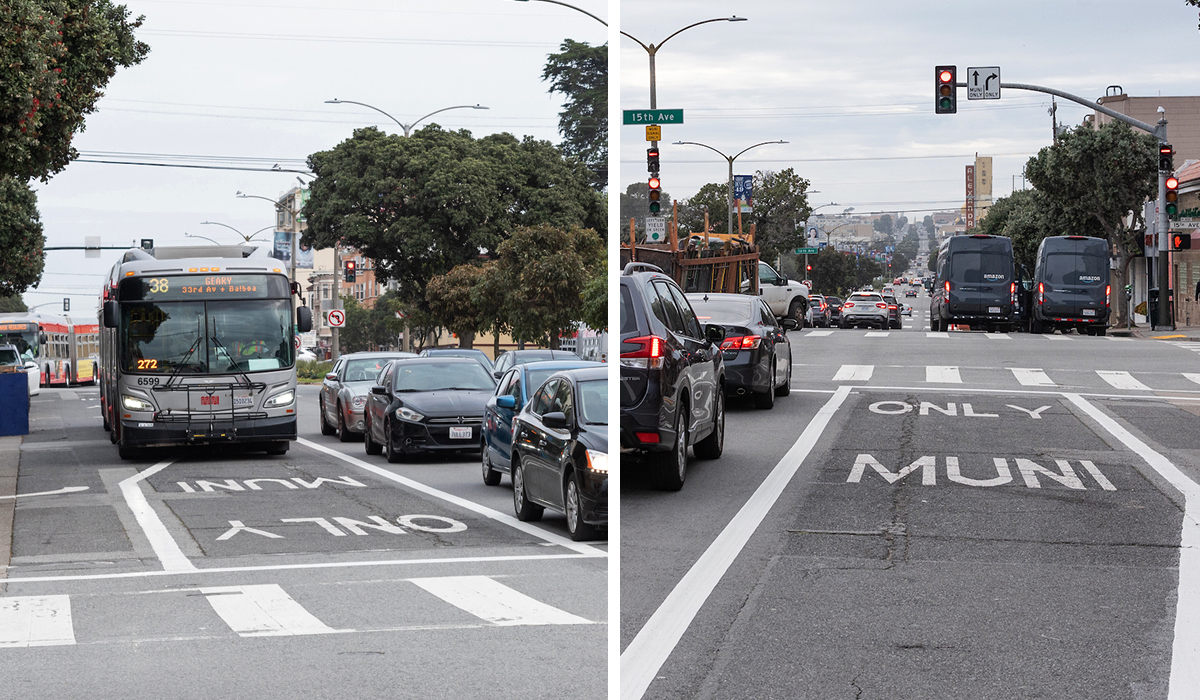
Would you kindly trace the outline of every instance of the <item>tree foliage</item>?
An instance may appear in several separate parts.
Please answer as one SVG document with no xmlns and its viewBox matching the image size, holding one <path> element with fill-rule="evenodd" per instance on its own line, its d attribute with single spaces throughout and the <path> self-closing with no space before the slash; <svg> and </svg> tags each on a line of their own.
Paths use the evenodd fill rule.
<svg viewBox="0 0 1200 700">
<path fill-rule="evenodd" d="M 447 329 L 459 338 L 460 347 L 472 348 L 475 333 L 494 327 L 492 319 L 485 317 L 476 301 L 477 297 L 472 291 L 482 280 L 486 272 L 483 266 L 478 264 L 464 264 L 455 267 L 445 274 L 432 278 L 426 288 L 426 295 L 429 311 Z"/>
<path fill-rule="evenodd" d="M 696 194 L 680 203 L 680 230 L 689 233 L 699 233 L 704 231 L 705 214 L 707 211 L 710 233 L 726 233 L 729 208 L 728 203 L 728 191 L 726 183 L 707 183 Z"/>
<path fill-rule="evenodd" d="M 24 181 L 37 177 L 45 181 L 79 155 L 70 144 L 74 134 L 84 129 L 84 117 L 90 113 L 117 69 L 142 62 L 150 47 L 134 38 L 134 29 L 140 27 L 143 17 L 130 22 L 127 8 L 102 0 L 3 0 L 0 21 L 0 95 L 0 175 L 15 176 Z"/>
<path fill-rule="evenodd" d="M 597 331 L 608 330 L 608 293 L 607 265 L 605 260 L 603 264 L 596 266 L 591 277 L 584 289 L 582 297 L 582 309 L 580 320 L 590 328 Z"/>
<path fill-rule="evenodd" d="M 605 241 L 593 230 L 579 227 L 559 228 L 544 224 L 520 229 L 499 246 L 494 283 L 504 290 L 503 314 L 516 339 L 538 342 L 557 349 L 560 334 L 572 331 L 583 315 L 583 296 L 585 289 L 604 265 Z"/>
<path fill-rule="evenodd" d="M 26 312 L 28 308 L 19 295 L 14 295 L 10 296 L 0 295 L 0 313 L 11 313 Z"/>
<path fill-rule="evenodd" d="M 43 250 L 44 238 L 42 227 L 36 205 L 36 194 L 22 179 L 4 175 L 0 180 L 0 296 L 19 295 L 32 286 L 36 286 L 40 281 L 44 264 Z"/>
<path fill-rule="evenodd" d="M 378 279 L 399 281 L 399 298 L 426 309 L 425 288 L 430 279 L 487 253 L 494 253 L 513 229 L 536 225 L 603 227 L 605 220 L 602 197 L 588 186 L 586 168 L 548 142 L 498 133 L 476 140 L 466 131 L 448 132 L 433 124 L 408 136 L 386 135 L 372 127 L 356 130 L 353 136 L 332 149 L 310 155 L 307 162 L 317 175 L 303 211 L 309 223 L 303 243 L 327 248 L 340 241 L 376 261 Z"/>
<path fill-rule="evenodd" d="M 827 247 L 814 257 L 810 255 L 810 262 L 813 267 L 811 274 L 814 292 L 831 295 L 844 296 L 851 291 L 862 287 L 870 283 L 883 272 L 881 266 L 869 257 L 836 251 L 832 248 Z"/>
<path fill-rule="evenodd" d="M 592 174 L 590 179 L 593 189 L 602 190 L 608 186 L 608 125 L 607 121 L 608 51 L 607 44 L 593 47 L 586 43 L 567 39 L 562 43 L 560 53 L 550 55 L 544 68 L 542 79 L 551 81 L 550 91 L 564 94 L 567 98 L 559 115 L 559 130 L 563 137 L 562 151 L 567 156 L 576 158 L 586 164 Z"/>
<path fill-rule="evenodd" d="M 755 241 L 764 259 L 771 260 L 777 259 L 781 252 L 792 250 L 805 244 L 807 236 L 801 224 L 812 213 L 808 203 L 807 190 L 811 183 L 796 174 L 792 167 L 779 171 L 757 171 L 753 178 L 753 210 L 749 217 L 755 228 Z"/>
<path fill-rule="evenodd" d="M 339 331 L 339 345 L 343 353 L 391 348 L 397 346 L 399 334 L 403 329 L 405 323 L 396 317 L 396 312 L 402 310 L 403 306 L 393 293 L 389 291 L 377 298 L 371 309 L 364 306 L 351 296 L 343 296 L 343 305 L 346 315 L 345 326 Z"/>
</svg>

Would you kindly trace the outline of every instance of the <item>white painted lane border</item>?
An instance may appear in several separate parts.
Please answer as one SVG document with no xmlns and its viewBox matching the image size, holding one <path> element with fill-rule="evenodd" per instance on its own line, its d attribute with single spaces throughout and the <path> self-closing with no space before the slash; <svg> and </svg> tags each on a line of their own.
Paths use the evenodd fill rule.
<svg viewBox="0 0 1200 700">
<path fill-rule="evenodd" d="M 1168 700 L 1191 700 L 1200 686 L 1200 485 L 1189 478 L 1163 455 L 1154 450 L 1115 421 L 1079 395 L 1067 393 L 1065 397 L 1136 454 L 1184 495 L 1184 509 L 1180 548 L 1179 579 Z"/>
<path fill-rule="evenodd" d="M 0 500 L 32 497 L 36 496 L 57 495 L 82 492 L 89 490 L 90 487 L 84 486 L 77 486 L 75 487 L 64 487 L 58 490 L 32 493 L 19 494 L 4 496 L 0 496 Z"/>
<path fill-rule="evenodd" d="M 702 606 L 791 480 L 820 438 L 838 409 L 850 394 L 851 387 L 842 385 L 817 413 L 790 449 L 735 516 L 684 576 L 642 628 L 620 657 L 621 700 L 638 700 L 644 693 Z"/>
<path fill-rule="evenodd" d="M 126 502 L 150 544 L 155 554 L 162 564 L 165 571 L 193 571 L 197 568 L 183 553 L 161 520 L 147 501 L 139 484 L 149 477 L 161 471 L 177 460 L 171 459 L 159 463 L 120 482 L 119 486 Z"/>
<path fill-rule="evenodd" d="M 334 457 L 354 466 L 411 489 L 429 495 L 503 524 L 549 543 L 558 545 L 581 554 L 592 556 L 607 556 L 606 552 L 590 545 L 575 542 L 528 523 L 518 520 L 515 516 L 502 513 L 476 503 L 399 475 L 393 472 L 350 456 L 332 448 L 300 438 L 299 443 Z"/>
</svg>

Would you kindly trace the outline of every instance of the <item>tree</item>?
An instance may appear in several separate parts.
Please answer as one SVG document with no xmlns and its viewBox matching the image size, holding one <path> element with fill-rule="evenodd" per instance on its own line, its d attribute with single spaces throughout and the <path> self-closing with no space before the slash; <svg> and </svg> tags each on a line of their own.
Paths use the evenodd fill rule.
<svg viewBox="0 0 1200 700">
<path fill-rule="evenodd" d="M 543 224 L 519 229 L 499 247 L 496 274 L 500 285 L 505 291 L 503 310 L 515 337 L 547 344 L 551 348 L 559 348 L 559 335 L 573 330 L 583 314 L 582 296 L 585 288 L 605 259 L 605 243 L 594 230 L 579 227 L 561 228 Z"/>
<path fill-rule="evenodd" d="M 710 233 L 726 233 L 729 208 L 727 183 L 707 183 L 695 195 L 681 202 L 680 213 L 680 228 L 691 233 L 703 233 L 705 215 L 707 211 Z"/>
<path fill-rule="evenodd" d="M 25 182 L 15 177 L 0 177 L 0 296 L 17 296 L 40 281 L 44 263 L 43 249 L 44 237 L 39 215 L 37 210 L 35 193 Z"/>
<path fill-rule="evenodd" d="M 796 174 L 792 167 L 779 171 L 757 171 L 754 176 L 753 193 L 753 209 L 749 221 L 755 225 L 755 243 L 759 248 L 764 260 L 776 260 L 784 250 L 789 251 L 804 245 L 806 241 L 806 234 L 799 222 L 806 221 L 811 212 L 808 203 L 807 192 L 810 182 Z"/>
<path fill-rule="evenodd" d="M 0 295 L 0 313 L 16 313 L 29 311 L 27 307 L 20 296 L 13 295 L 13 296 Z"/>
<path fill-rule="evenodd" d="M 567 156 L 576 158 L 585 163 L 592 173 L 591 184 L 597 191 L 607 189 L 608 173 L 608 125 L 607 121 L 608 49 L 607 44 L 595 47 L 566 38 L 562 44 L 560 54 L 550 54 L 541 78 L 552 81 L 550 91 L 564 94 L 567 98 L 559 117 L 559 130 L 563 137 L 562 151 Z"/>
<path fill-rule="evenodd" d="M 1186 3 L 1197 7 L 1200 7 L 1200 0 L 1185 0 Z M 1198 23 L 1198 29 L 1200 29 L 1200 23 Z"/>
<path fill-rule="evenodd" d="M 448 330 L 455 334 L 459 339 L 459 347 L 472 348 L 475 334 L 492 326 L 491 319 L 485 318 L 476 302 L 477 295 L 473 295 L 473 290 L 482 280 L 486 273 L 482 265 L 474 264 L 465 264 L 457 266 L 444 275 L 440 275 L 432 278 L 426 288 L 426 297 L 430 313 Z"/>
<path fill-rule="evenodd" d="M 608 312 L 607 293 L 608 289 L 607 276 L 607 264 L 597 265 L 591 278 L 584 289 L 582 297 L 582 312 L 580 318 L 584 324 L 593 330 L 599 331 L 608 330 Z"/>
<path fill-rule="evenodd" d="M 873 229 L 878 232 L 886 236 L 891 235 L 893 228 L 893 221 L 890 215 L 884 214 L 873 222 Z"/>
<path fill-rule="evenodd" d="M 477 140 L 466 131 L 448 132 L 433 124 L 406 137 L 386 135 L 372 127 L 355 130 L 354 135 L 331 150 L 311 154 L 307 162 L 317 175 L 303 211 L 309 223 L 302 242 L 328 248 L 339 242 L 356 248 L 376 262 L 377 279 L 399 281 L 399 299 L 426 310 L 425 286 L 431 278 L 487 254 L 493 254 L 514 228 L 545 223 L 557 226 L 604 226 L 603 198 L 588 186 L 585 167 L 545 141 L 497 133 Z"/>
</svg>

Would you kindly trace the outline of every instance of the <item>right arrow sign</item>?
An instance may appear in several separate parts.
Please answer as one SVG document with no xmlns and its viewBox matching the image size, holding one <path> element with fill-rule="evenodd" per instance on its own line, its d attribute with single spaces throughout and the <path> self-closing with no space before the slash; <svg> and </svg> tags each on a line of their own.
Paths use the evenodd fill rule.
<svg viewBox="0 0 1200 700">
<path fill-rule="evenodd" d="M 997 65 L 990 67 L 969 67 L 966 74 L 967 78 L 967 95 L 969 100 L 988 99 L 1000 99 L 1001 95 L 1000 88 L 1000 69 Z"/>
</svg>

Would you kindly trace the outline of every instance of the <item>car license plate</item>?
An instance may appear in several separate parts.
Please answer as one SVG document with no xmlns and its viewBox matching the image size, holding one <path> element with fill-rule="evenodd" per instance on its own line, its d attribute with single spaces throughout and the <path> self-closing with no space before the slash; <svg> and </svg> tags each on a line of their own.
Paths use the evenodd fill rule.
<svg viewBox="0 0 1200 700">
<path fill-rule="evenodd" d="M 235 396 L 233 399 L 233 403 L 234 407 L 252 407 L 254 404 L 254 398 L 251 396 L 240 397 L 242 396 Z"/>
<path fill-rule="evenodd" d="M 449 432 L 449 439 L 471 439 L 472 435 L 472 427 L 450 427 Z"/>
<path fill-rule="evenodd" d="M 1001 313 L 1001 308 L 999 307 L 989 307 L 988 309 L 988 313 L 996 314 Z"/>
<path fill-rule="evenodd" d="M 1096 313 L 1094 309 L 1083 309 L 1082 311 L 1082 315 L 1085 316 L 1095 316 Z"/>
</svg>

